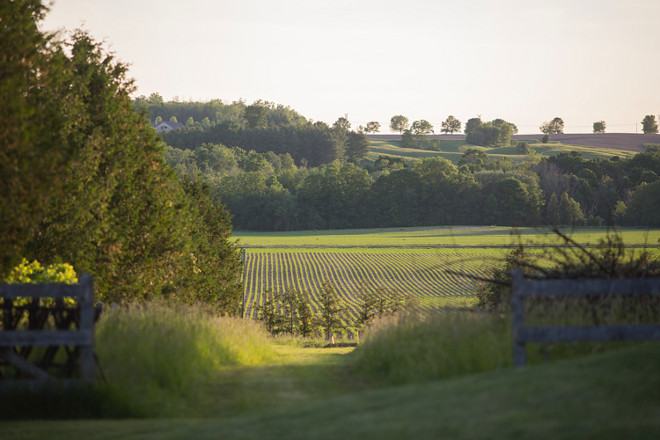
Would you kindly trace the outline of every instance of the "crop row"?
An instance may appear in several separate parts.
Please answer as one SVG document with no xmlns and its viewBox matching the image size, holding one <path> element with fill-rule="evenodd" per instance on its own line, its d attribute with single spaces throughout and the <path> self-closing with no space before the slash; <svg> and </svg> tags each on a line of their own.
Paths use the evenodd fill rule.
<svg viewBox="0 0 660 440">
<path fill-rule="evenodd" d="M 278 293 L 293 290 L 309 292 L 313 308 L 317 308 L 318 294 L 324 282 L 332 282 L 347 311 L 355 311 L 358 304 L 354 294 L 362 288 L 372 292 L 379 287 L 414 295 L 418 298 L 422 308 L 428 309 L 441 307 L 469 305 L 473 296 L 475 283 L 472 279 L 448 272 L 448 270 L 484 277 L 493 265 L 492 261 L 471 254 L 427 252 L 363 252 L 357 251 L 335 252 L 306 252 L 291 250 L 276 250 L 264 252 L 247 251 L 245 255 L 244 285 L 245 289 L 245 315 L 256 318 L 256 306 L 262 304 L 264 293 L 268 291 Z"/>
</svg>

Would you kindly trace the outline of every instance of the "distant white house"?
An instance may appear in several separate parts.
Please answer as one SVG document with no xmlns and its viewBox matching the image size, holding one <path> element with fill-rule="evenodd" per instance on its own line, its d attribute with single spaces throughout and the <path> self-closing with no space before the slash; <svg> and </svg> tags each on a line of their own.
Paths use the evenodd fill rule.
<svg viewBox="0 0 660 440">
<path fill-rule="evenodd" d="M 158 133 L 167 132 L 174 130 L 176 130 L 184 127 L 184 124 L 177 122 L 166 121 L 162 121 L 160 122 L 155 122 L 152 124 Z"/>
</svg>

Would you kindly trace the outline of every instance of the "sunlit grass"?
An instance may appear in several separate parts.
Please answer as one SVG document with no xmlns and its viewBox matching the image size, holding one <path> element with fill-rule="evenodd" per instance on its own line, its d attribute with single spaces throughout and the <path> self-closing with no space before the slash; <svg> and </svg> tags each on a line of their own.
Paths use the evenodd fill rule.
<svg viewBox="0 0 660 440">
<path fill-rule="evenodd" d="M 365 380 L 380 383 L 399 384 L 432 380 L 466 374 L 495 370 L 511 366 L 512 341 L 509 319 L 501 316 L 481 313 L 449 312 L 438 312 L 422 316 L 388 317 L 375 322 L 365 332 L 365 341 L 359 345 L 355 352 L 352 367 L 356 374 L 363 376 Z"/>
<path fill-rule="evenodd" d="M 421 227 L 308 231 L 264 232 L 234 231 L 234 235 L 240 247 L 250 247 L 333 248 L 339 247 L 354 248 L 368 248 L 389 247 L 408 248 L 417 247 L 421 248 L 446 247 L 497 247 L 516 246 L 521 242 L 526 245 L 553 245 L 561 244 L 561 240 L 548 228 L 517 228 L 494 226 L 444 226 L 442 227 Z M 623 228 L 618 230 L 626 246 L 659 246 L 660 229 Z M 582 244 L 595 244 L 613 231 L 609 228 L 601 227 L 580 227 L 564 229 L 573 239 Z"/>
<path fill-rule="evenodd" d="M 142 305 L 107 310 L 99 323 L 96 334 L 96 347 L 101 366 L 107 379 L 107 389 L 119 401 L 124 403 L 133 415 L 154 416 L 179 416 L 195 412 L 197 395 L 203 394 L 207 384 L 213 382 L 218 372 L 225 368 L 263 364 L 275 360 L 276 356 L 266 332 L 258 323 L 234 318 L 215 317 L 201 308 L 155 302 Z"/>
<path fill-rule="evenodd" d="M 263 409 L 228 418 L 190 419 L 168 419 L 64 421 L 0 421 L 0 431 L 4 439 L 37 439 L 68 440 L 72 438 L 135 438 L 155 440 L 190 438 L 293 439 L 330 439 L 351 438 L 384 440 L 405 438 L 424 439 L 495 439 L 526 438 L 533 439 L 582 438 L 616 439 L 627 438 L 653 439 L 660 437 L 660 395 L 657 391 L 660 384 L 657 366 L 660 361 L 660 344 L 652 343 L 583 358 L 532 366 L 517 370 L 505 368 L 498 371 L 365 391 L 360 389 L 332 397 L 303 400 L 296 405 Z"/>
</svg>

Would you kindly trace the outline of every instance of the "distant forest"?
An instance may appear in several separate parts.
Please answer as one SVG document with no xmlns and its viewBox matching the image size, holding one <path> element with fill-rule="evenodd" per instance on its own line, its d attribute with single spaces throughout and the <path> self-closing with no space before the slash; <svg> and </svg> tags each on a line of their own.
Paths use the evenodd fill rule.
<svg viewBox="0 0 660 440">
<path fill-rule="evenodd" d="M 558 225 L 615 225 L 660 226 L 660 147 L 653 145 L 630 159 L 584 159 L 579 153 L 568 151 L 552 157 L 541 157 L 531 154 L 523 162 L 515 164 L 508 158 L 494 160 L 477 148 L 467 150 L 457 165 L 441 158 L 414 160 L 383 156 L 367 161 L 368 139 L 362 130 L 352 131 L 348 119 L 342 116 L 331 126 L 321 122 L 314 123 L 288 107 L 260 101 L 250 105 L 240 102 L 225 104 L 219 100 L 208 102 L 164 102 L 157 94 L 136 99 L 136 104 L 144 108 L 152 120 L 174 120 L 185 124 L 185 128 L 163 134 L 166 144 L 166 159 L 179 174 L 204 183 L 232 215 L 234 228 L 250 230 L 287 230 L 481 224 L 513 226 Z M 531 152 L 528 145 L 516 144 L 521 152 Z M 496 141 L 501 145 L 512 141 L 500 137 Z M 498 124 L 485 123 L 488 128 Z"/>
</svg>

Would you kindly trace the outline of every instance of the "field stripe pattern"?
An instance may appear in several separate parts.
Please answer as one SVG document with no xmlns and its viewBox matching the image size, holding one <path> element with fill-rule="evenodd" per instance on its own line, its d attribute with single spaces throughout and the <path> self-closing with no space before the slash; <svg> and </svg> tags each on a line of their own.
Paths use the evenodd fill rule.
<svg viewBox="0 0 660 440">
<path fill-rule="evenodd" d="M 281 294 L 292 289 L 309 292 L 314 310 L 318 309 L 318 294 L 324 282 L 328 281 L 333 283 L 340 298 L 345 302 L 348 313 L 355 315 L 357 308 L 355 293 L 362 288 L 372 291 L 381 287 L 415 295 L 419 300 L 423 309 L 466 306 L 473 302 L 475 282 L 468 278 L 449 273 L 448 269 L 477 276 L 484 276 L 495 265 L 494 261 L 474 254 L 457 252 L 445 253 L 429 250 L 413 252 L 403 252 L 392 250 L 377 252 L 351 250 L 326 252 L 320 251 L 274 249 L 270 250 L 247 250 L 245 256 L 244 287 L 246 317 L 257 318 L 256 306 L 262 304 L 264 294 L 268 291 Z"/>
</svg>

